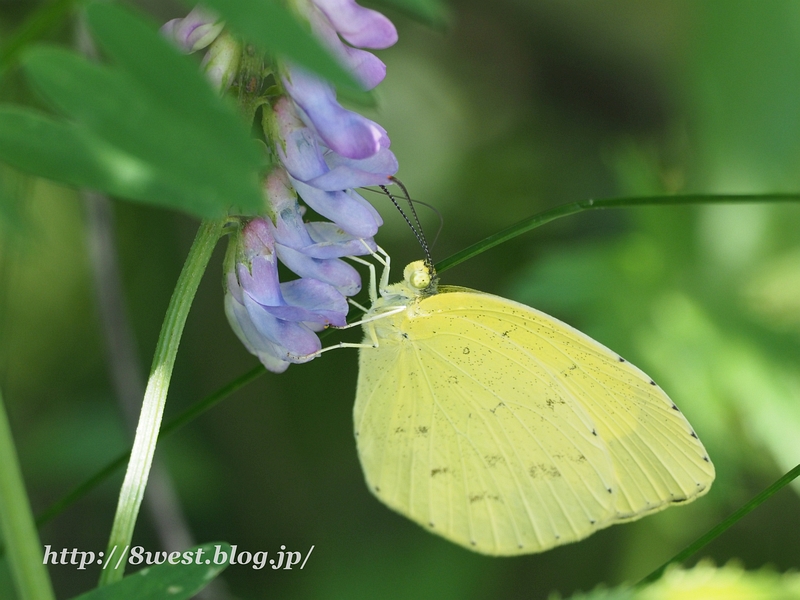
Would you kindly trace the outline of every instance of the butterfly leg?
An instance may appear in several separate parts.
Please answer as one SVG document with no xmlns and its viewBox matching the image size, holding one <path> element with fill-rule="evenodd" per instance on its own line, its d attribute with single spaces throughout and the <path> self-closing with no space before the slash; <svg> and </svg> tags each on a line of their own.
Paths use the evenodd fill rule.
<svg viewBox="0 0 800 600">
<path fill-rule="evenodd" d="M 368 291 L 371 303 L 374 304 L 377 300 L 376 275 L 375 266 L 371 263 L 355 256 L 349 256 L 348 258 L 353 261 L 367 266 L 370 273 L 370 282 Z M 356 305 L 351 300 L 350 302 Z M 359 306 L 359 308 L 364 308 Z"/>
<path fill-rule="evenodd" d="M 325 352 L 336 349 L 345 348 L 376 348 L 380 345 L 373 324 L 365 328 L 372 342 L 373 343 L 351 343 L 343 342 L 321 349 L 314 353 L 300 357 L 302 363 L 315 358 Z M 356 322 L 348 324 L 342 327 L 338 327 L 335 329 L 346 329 L 357 325 L 361 325 L 389 315 L 394 314 L 400 311 L 394 310 Z M 406 307 L 398 307 L 397 308 L 403 309 Z"/>
<path fill-rule="evenodd" d="M 379 246 L 376 245 L 377 252 L 372 255 L 384 265 L 378 289 L 381 295 L 386 295 L 389 284 L 390 268 L 390 264 L 391 260 L 389 254 Z"/>
<path fill-rule="evenodd" d="M 341 326 L 330 326 L 331 329 L 347 329 L 373 322 L 406 310 L 407 306 L 395 306 L 390 309 L 360 320 Z"/>
<path fill-rule="evenodd" d="M 379 342 L 373 325 L 368 325 L 365 329 L 372 343 L 351 343 L 343 342 L 321 349 L 317 352 L 299 357 L 303 362 L 310 360 L 330 350 L 341 348 L 375 348 L 379 347 Z M 406 306 L 397 306 L 385 312 L 380 313 L 364 319 L 338 327 L 330 327 L 334 329 L 348 329 L 353 327 L 365 325 L 389 316 L 393 315 L 406 309 Z"/>
<path fill-rule="evenodd" d="M 350 298 L 348 298 L 348 303 L 353 306 L 359 309 L 365 313 L 368 312 L 368 309 L 359 303 L 355 301 Z"/>
</svg>

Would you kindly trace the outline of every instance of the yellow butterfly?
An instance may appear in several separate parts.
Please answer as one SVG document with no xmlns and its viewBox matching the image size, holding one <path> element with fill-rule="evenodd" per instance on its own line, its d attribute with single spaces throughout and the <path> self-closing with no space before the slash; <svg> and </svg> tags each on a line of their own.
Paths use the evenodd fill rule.
<svg viewBox="0 0 800 600">
<path fill-rule="evenodd" d="M 429 260 L 408 264 L 402 282 L 388 286 L 389 257 L 386 253 L 378 298 L 373 272 L 371 291 L 372 305 L 361 322 L 366 336 L 360 347 L 358 383 L 354 415 L 358 452 L 369 488 L 385 504 L 431 531 L 469 549 L 489 555 L 515 555 L 539 552 L 584 538 L 609 525 L 633 520 L 707 493 L 716 473 L 700 440 L 678 408 L 650 377 L 606 347 L 558 320 L 532 308 L 504 298 L 459 287 L 439 287 Z"/>
</svg>

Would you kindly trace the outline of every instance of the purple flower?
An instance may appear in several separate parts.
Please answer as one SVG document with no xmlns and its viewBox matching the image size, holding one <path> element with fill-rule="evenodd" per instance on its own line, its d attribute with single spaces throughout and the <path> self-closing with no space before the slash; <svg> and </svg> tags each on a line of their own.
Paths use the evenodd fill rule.
<svg viewBox="0 0 800 600">
<path fill-rule="evenodd" d="M 306 203 L 320 214 L 330 219 L 348 233 L 361 238 L 371 238 L 383 222 L 376 210 L 359 195 L 353 192 L 352 188 L 370 185 L 387 185 L 391 183 L 390 176 L 396 172 L 398 167 L 396 159 L 388 148 L 382 148 L 368 158 L 361 160 L 346 159 L 323 147 L 314 132 L 303 124 L 287 99 L 283 98 L 275 104 L 269 129 L 279 141 L 276 148 L 278 156 L 291 177 L 291 181 Z"/>
<path fill-rule="evenodd" d="M 392 46 L 398 39 L 397 32 L 390 20 L 383 15 L 373 10 L 361 7 L 353 0 L 313 0 L 314 4 L 323 12 L 334 28 L 346 41 L 354 46 L 362 48 L 383 49 Z"/>
<path fill-rule="evenodd" d="M 312 359 L 321 346 L 315 332 L 329 325 L 345 325 L 348 307 L 346 299 L 334 286 L 310 277 L 282 283 L 278 279 L 276 248 L 271 225 L 266 219 L 256 218 L 249 222 L 230 245 L 227 262 L 225 307 L 228 318 L 236 334 L 251 353 L 257 355 L 264 365 L 272 371 L 281 372 L 291 363 L 302 363 Z"/>
<path fill-rule="evenodd" d="M 338 104 L 333 85 L 293 64 L 279 64 L 274 73 L 287 95 L 262 108 L 265 139 L 280 163 L 263 182 L 267 218 L 240 219 L 246 223 L 230 244 L 225 267 L 225 309 L 232 328 L 245 346 L 272 372 L 283 372 L 289 364 L 306 362 L 318 355 L 321 345 L 316 332 L 328 326 L 344 326 L 348 309 L 347 298 L 361 291 L 360 274 L 342 258 L 368 254 L 377 250 L 373 237 L 382 223 L 379 213 L 353 189 L 369 185 L 389 185 L 398 168 L 386 131 L 378 124 Z M 383 80 L 386 70 L 384 63 L 370 53 L 352 46 L 386 48 L 398 39 L 393 25 L 383 16 L 350 0 L 296 0 L 296 5 L 308 21 L 313 32 L 368 90 Z M 207 35 L 200 30 L 214 20 L 194 10 L 186 19 L 165 25 L 165 32 L 185 49 L 197 49 Z M 305 222 L 298 194 L 305 204 L 330 221 Z M 278 259 L 299 278 L 281 283 L 278 277 Z M 233 78 L 227 71 L 217 78 L 220 90 Z"/>
<path fill-rule="evenodd" d="M 174 19 L 169 21 L 161 27 L 161 33 L 176 44 L 182 51 L 188 54 L 209 46 L 217 37 L 224 27 L 224 23 L 220 21 L 214 13 L 200 7 L 196 7 L 185 17 L 181 19 Z"/>
<path fill-rule="evenodd" d="M 375 249 L 374 242 L 366 243 L 338 228 L 325 239 L 318 235 L 316 241 L 302 219 L 302 214 L 294 191 L 284 170 L 278 168 L 268 177 L 265 188 L 267 197 L 275 213 L 275 224 L 268 221 L 275 243 L 275 249 L 279 259 L 290 269 L 302 278 L 312 278 L 334 286 L 343 296 L 351 296 L 357 294 L 361 287 L 359 274 L 352 266 L 341 260 L 341 257 L 366 254 Z M 329 223 L 317 223 L 323 226 L 334 225 Z"/>
<path fill-rule="evenodd" d="M 298 108 L 298 113 L 302 120 L 317 133 L 327 147 L 344 157 L 355 159 L 369 158 L 381 149 L 389 147 L 389 141 L 385 130 L 376 123 L 352 111 L 345 109 L 337 102 L 335 92 L 332 85 L 299 67 L 293 67 L 281 78 L 287 92 Z"/>
<path fill-rule="evenodd" d="M 203 59 L 202 67 L 207 77 L 218 91 L 223 92 L 229 88 L 239 68 L 241 53 L 241 46 L 231 35 L 223 31 L 224 25 L 213 12 L 197 7 L 182 19 L 173 19 L 161 27 L 161 33 L 176 45 L 183 52 L 189 54 L 201 49 L 211 46 Z"/>
</svg>

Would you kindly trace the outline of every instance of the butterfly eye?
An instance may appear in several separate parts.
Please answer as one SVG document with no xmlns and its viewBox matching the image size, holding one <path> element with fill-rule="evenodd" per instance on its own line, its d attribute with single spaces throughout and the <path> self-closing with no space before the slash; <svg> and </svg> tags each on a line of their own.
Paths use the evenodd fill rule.
<svg viewBox="0 0 800 600">
<path fill-rule="evenodd" d="M 430 270 L 424 261 L 416 261 L 408 264 L 404 272 L 404 277 L 408 284 L 414 289 L 419 290 L 423 290 L 429 286 L 431 282 L 431 275 Z"/>
</svg>

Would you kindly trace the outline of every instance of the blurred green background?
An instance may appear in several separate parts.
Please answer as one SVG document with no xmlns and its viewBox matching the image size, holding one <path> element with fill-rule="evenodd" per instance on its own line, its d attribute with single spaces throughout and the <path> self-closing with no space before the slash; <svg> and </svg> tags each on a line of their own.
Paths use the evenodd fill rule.
<svg viewBox="0 0 800 600">
<path fill-rule="evenodd" d="M 355 351 L 338 351 L 279 375 L 264 375 L 160 445 L 157 455 L 168 467 L 189 529 L 198 541 L 224 540 L 246 551 L 315 550 L 302 572 L 230 566 L 208 598 L 540 598 L 640 579 L 800 461 L 800 205 L 760 205 L 642 208 L 592 212 L 560 220 L 496 248 L 444 274 L 443 282 L 477 288 L 530 304 L 574 325 L 634 362 L 661 383 L 691 421 L 718 468 L 711 493 L 696 503 L 602 531 L 584 542 L 521 558 L 486 558 L 455 547 L 386 509 L 366 490 L 357 460 L 351 420 L 356 374 Z M 800 4 L 793 1 L 553 0 L 453 0 L 449 27 L 434 29 L 387 8 L 401 35 L 398 45 L 379 54 L 389 67 L 373 117 L 387 129 L 402 169 L 398 174 L 416 198 L 437 206 L 445 221 L 434 255 L 438 260 L 524 217 L 557 204 L 589 198 L 678 192 L 757 193 L 800 190 Z M 2 170 L 0 202 L 0 378 L 34 509 L 40 511 L 124 449 L 128 438 L 111 380 L 89 261 L 86 205 L 76 191 Z M 144 377 L 169 298 L 198 222 L 182 215 L 115 200 L 113 208 L 127 308 Z M 221 243 L 190 314 L 169 398 L 167 418 L 257 365 L 231 332 L 222 311 Z M 800 566 L 800 486 L 781 492 L 701 552 L 721 564 L 735 558 L 748 568 Z M 44 545 L 97 551 L 105 548 L 121 474 L 46 526 L 41 533 Z M 369 196 L 387 220 L 377 239 L 399 265 L 421 256 L 414 238 L 385 199 Z M 99 572 L 59 565 L 50 570 L 60 599 L 93 587 Z M 0 32 L 5 40 L 41 2 L 0 0 Z M 0 81 L 0 99 L 37 103 L 13 65 Z M 150 551 L 162 547 L 149 513 L 142 511 L 134 540 Z M 181 5 L 154 1 L 140 4 L 160 21 L 184 14 Z M 5 561 L 0 561 L 0 598 L 13 598 Z M 70 44 L 71 25 L 65 22 L 47 36 Z M 435 232 L 438 218 L 422 208 L 427 230 Z"/>
</svg>

